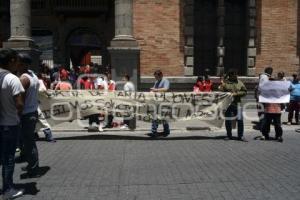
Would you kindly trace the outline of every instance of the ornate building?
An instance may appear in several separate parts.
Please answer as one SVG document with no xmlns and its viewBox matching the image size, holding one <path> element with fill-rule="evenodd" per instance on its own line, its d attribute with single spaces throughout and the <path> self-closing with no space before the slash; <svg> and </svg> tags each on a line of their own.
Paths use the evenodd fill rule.
<svg viewBox="0 0 300 200">
<path fill-rule="evenodd" d="M 87 54 L 102 65 L 112 64 L 113 76 L 117 79 L 124 73 L 130 73 L 137 82 L 147 83 L 147 77 L 152 75 L 153 71 L 158 68 L 162 69 L 165 75 L 177 77 L 178 81 L 192 79 L 187 77 L 201 75 L 205 73 L 217 76 L 231 68 L 235 68 L 241 76 L 252 77 L 262 72 L 264 67 L 272 65 L 275 71 L 284 70 L 289 77 L 292 73 L 299 73 L 299 18 L 299 5 L 298 0 L 137 0 L 11 0 L 0 0 L 0 42 L 3 47 L 11 47 L 30 52 L 34 55 L 39 55 L 46 62 L 68 66 L 72 63 L 74 65 L 81 65 Z"/>
</svg>

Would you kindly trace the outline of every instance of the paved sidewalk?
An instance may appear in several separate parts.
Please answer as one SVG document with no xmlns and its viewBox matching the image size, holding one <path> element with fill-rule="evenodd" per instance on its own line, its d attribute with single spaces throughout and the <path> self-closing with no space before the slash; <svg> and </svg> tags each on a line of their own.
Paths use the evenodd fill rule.
<svg viewBox="0 0 300 200">
<path fill-rule="evenodd" d="M 73 132 L 56 132 L 57 143 L 38 142 L 40 162 L 44 175 L 39 178 L 26 178 L 19 168 L 25 164 L 16 164 L 15 181 L 19 186 L 26 189 L 26 195 L 21 199 L 28 200 L 153 200 L 245 200 L 267 199 L 274 200 L 300 200 L 300 134 L 293 131 L 284 131 L 284 142 L 252 140 L 260 134 L 252 131 L 246 131 L 247 143 L 236 141 L 223 141 L 222 136 L 226 133 L 222 131 L 186 131 L 174 130 L 171 137 L 153 140 L 146 136 L 144 131 L 128 132 L 105 132 L 101 134 L 97 133 Z"/>
<path fill-rule="evenodd" d="M 221 129 L 215 127 L 211 124 L 206 123 L 199 120 L 190 120 L 188 121 L 184 121 L 172 122 L 170 123 L 170 127 L 173 131 L 176 130 L 186 131 L 187 129 L 190 130 L 205 130 L 209 129 L 213 131 L 222 130 L 224 129 L 224 125 Z M 87 132 L 88 122 L 87 120 L 80 120 L 76 121 L 76 120 L 72 122 L 66 122 L 53 127 L 54 132 Z M 256 125 L 252 122 L 257 122 L 258 118 L 256 110 L 250 110 L 245 113 L 244 121 L 244 125 L 246 130 L 252 130 L 254 125 Z M 137 127 L 135 131 L 150 131 L 151 125 L 150 123 L 140 122 L 142 121 L 137 121 Z M 283 126 L 284 130 L 295 130 L 296 128 L 300 128 L 300 126 L 296 125 L 288 126 L 284 123 Z M 288 122 L 287 121 L 287 117 L 288 113 L 284 112 L 282 115 L 282 122 Z M 108 131 L 125 131 L 119 129 L 121 128 L 117 127 L 115 128 L 105 130 Z"/>
</svg>

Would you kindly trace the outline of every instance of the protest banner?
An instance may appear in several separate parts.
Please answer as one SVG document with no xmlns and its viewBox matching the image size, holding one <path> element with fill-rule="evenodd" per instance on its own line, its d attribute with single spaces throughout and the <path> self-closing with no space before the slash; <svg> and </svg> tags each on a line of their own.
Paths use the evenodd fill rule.
<svg viewBox="0 0 300 200">
<path fill-rule="evenodd" d="M 259 102 L 262 103 L 289 103 L 290 99 L 290 93 L 289 89 L 291 84 L 289 81 L 268 81 L 259 86 Z"/>
<path fill-rule="evenodd" d="M 142 92 L 128 92 L 122 91 L 106 92 L 95 90 L 83 90 L 57 91 L 49 90 L 46 92 L 40 93 L 39 99 L 40 103 L 40 108 L 44 114 L 47 121 L 52 125 L 64 122 L 83 118 L 93 114 L 106 113 L 112 113 L 116 118 L 129 119 L 135 116 L 138 121 L 150 122 L 154 119 L 172 121 L 197 119 L 205 121 L 215 126 L 221 126 L 223 121 L 219 115 L 229 106 L 232 101 L 232 96 L 230 93 L 216 92 L 203 93 L 181 92 L 168 92 L 164 93 Z"/>
</svg>

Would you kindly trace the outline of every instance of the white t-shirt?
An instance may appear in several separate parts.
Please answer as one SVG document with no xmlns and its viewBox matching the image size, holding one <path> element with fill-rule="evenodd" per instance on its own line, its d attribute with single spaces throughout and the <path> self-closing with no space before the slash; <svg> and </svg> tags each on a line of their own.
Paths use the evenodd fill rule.
<svg viewBox="0 0 300 200">
<path fill-rule="evenodd" d="M 135 91 L 135 87 L 133 83 L 131 82 L 126 82 L 124 85 L 123 91 L 124 90 L 125 91 L 134 92 Z"/>
<path fill-rule="evenodd" d="M 5 76 L 1 87 L 0 104 L 0 125 L 5 126 L 14 126 L 19 124 L 20 120 L 18 115 L 14 97 L 15 96 L 25 91 L 18 77 L 10 73 Z"/>
<path fill-rule="evenodd" d="M 97 79 L 96 77 L 95 84 L 95 88 L 100 90 L 104 90 L 107 91 L 108 89 L 108 85 L 107 81 L 102 78 L 103 77 L 98 77 Z"/>
<path fill-rule="evenodd" d="M 40 92 L 47 91 L 47 89 L 45 85 L 43 80 L 39 79 L 39 90 Z"/>
<path fill-rule="evenodd" d="M 259 87 L 261 87 L 264 83 L 269 81 L 269 76 L 266 74 L 264 73 L 260 75 L 259 78 Z"/>
</svg>

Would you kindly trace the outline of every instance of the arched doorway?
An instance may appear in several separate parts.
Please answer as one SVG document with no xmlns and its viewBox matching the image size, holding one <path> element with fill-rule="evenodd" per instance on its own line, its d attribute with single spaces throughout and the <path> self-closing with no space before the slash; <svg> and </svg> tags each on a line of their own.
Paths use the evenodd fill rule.
<svg viewBox="0 0 300 200">
<path fill-rule="evenodd" d="M 69 55 L 68 59 L 69 59 L 71 67 L 74 66 L 81 66 L 93 63 L 97 65 L 102 65 L 103 55 L 105 55 L 104 48 L 104 46 L 98 35 L 94 32 L 88 29 L 77 29 L 71 33 L 67 40 L 67 55 Z"/>
</svg>

